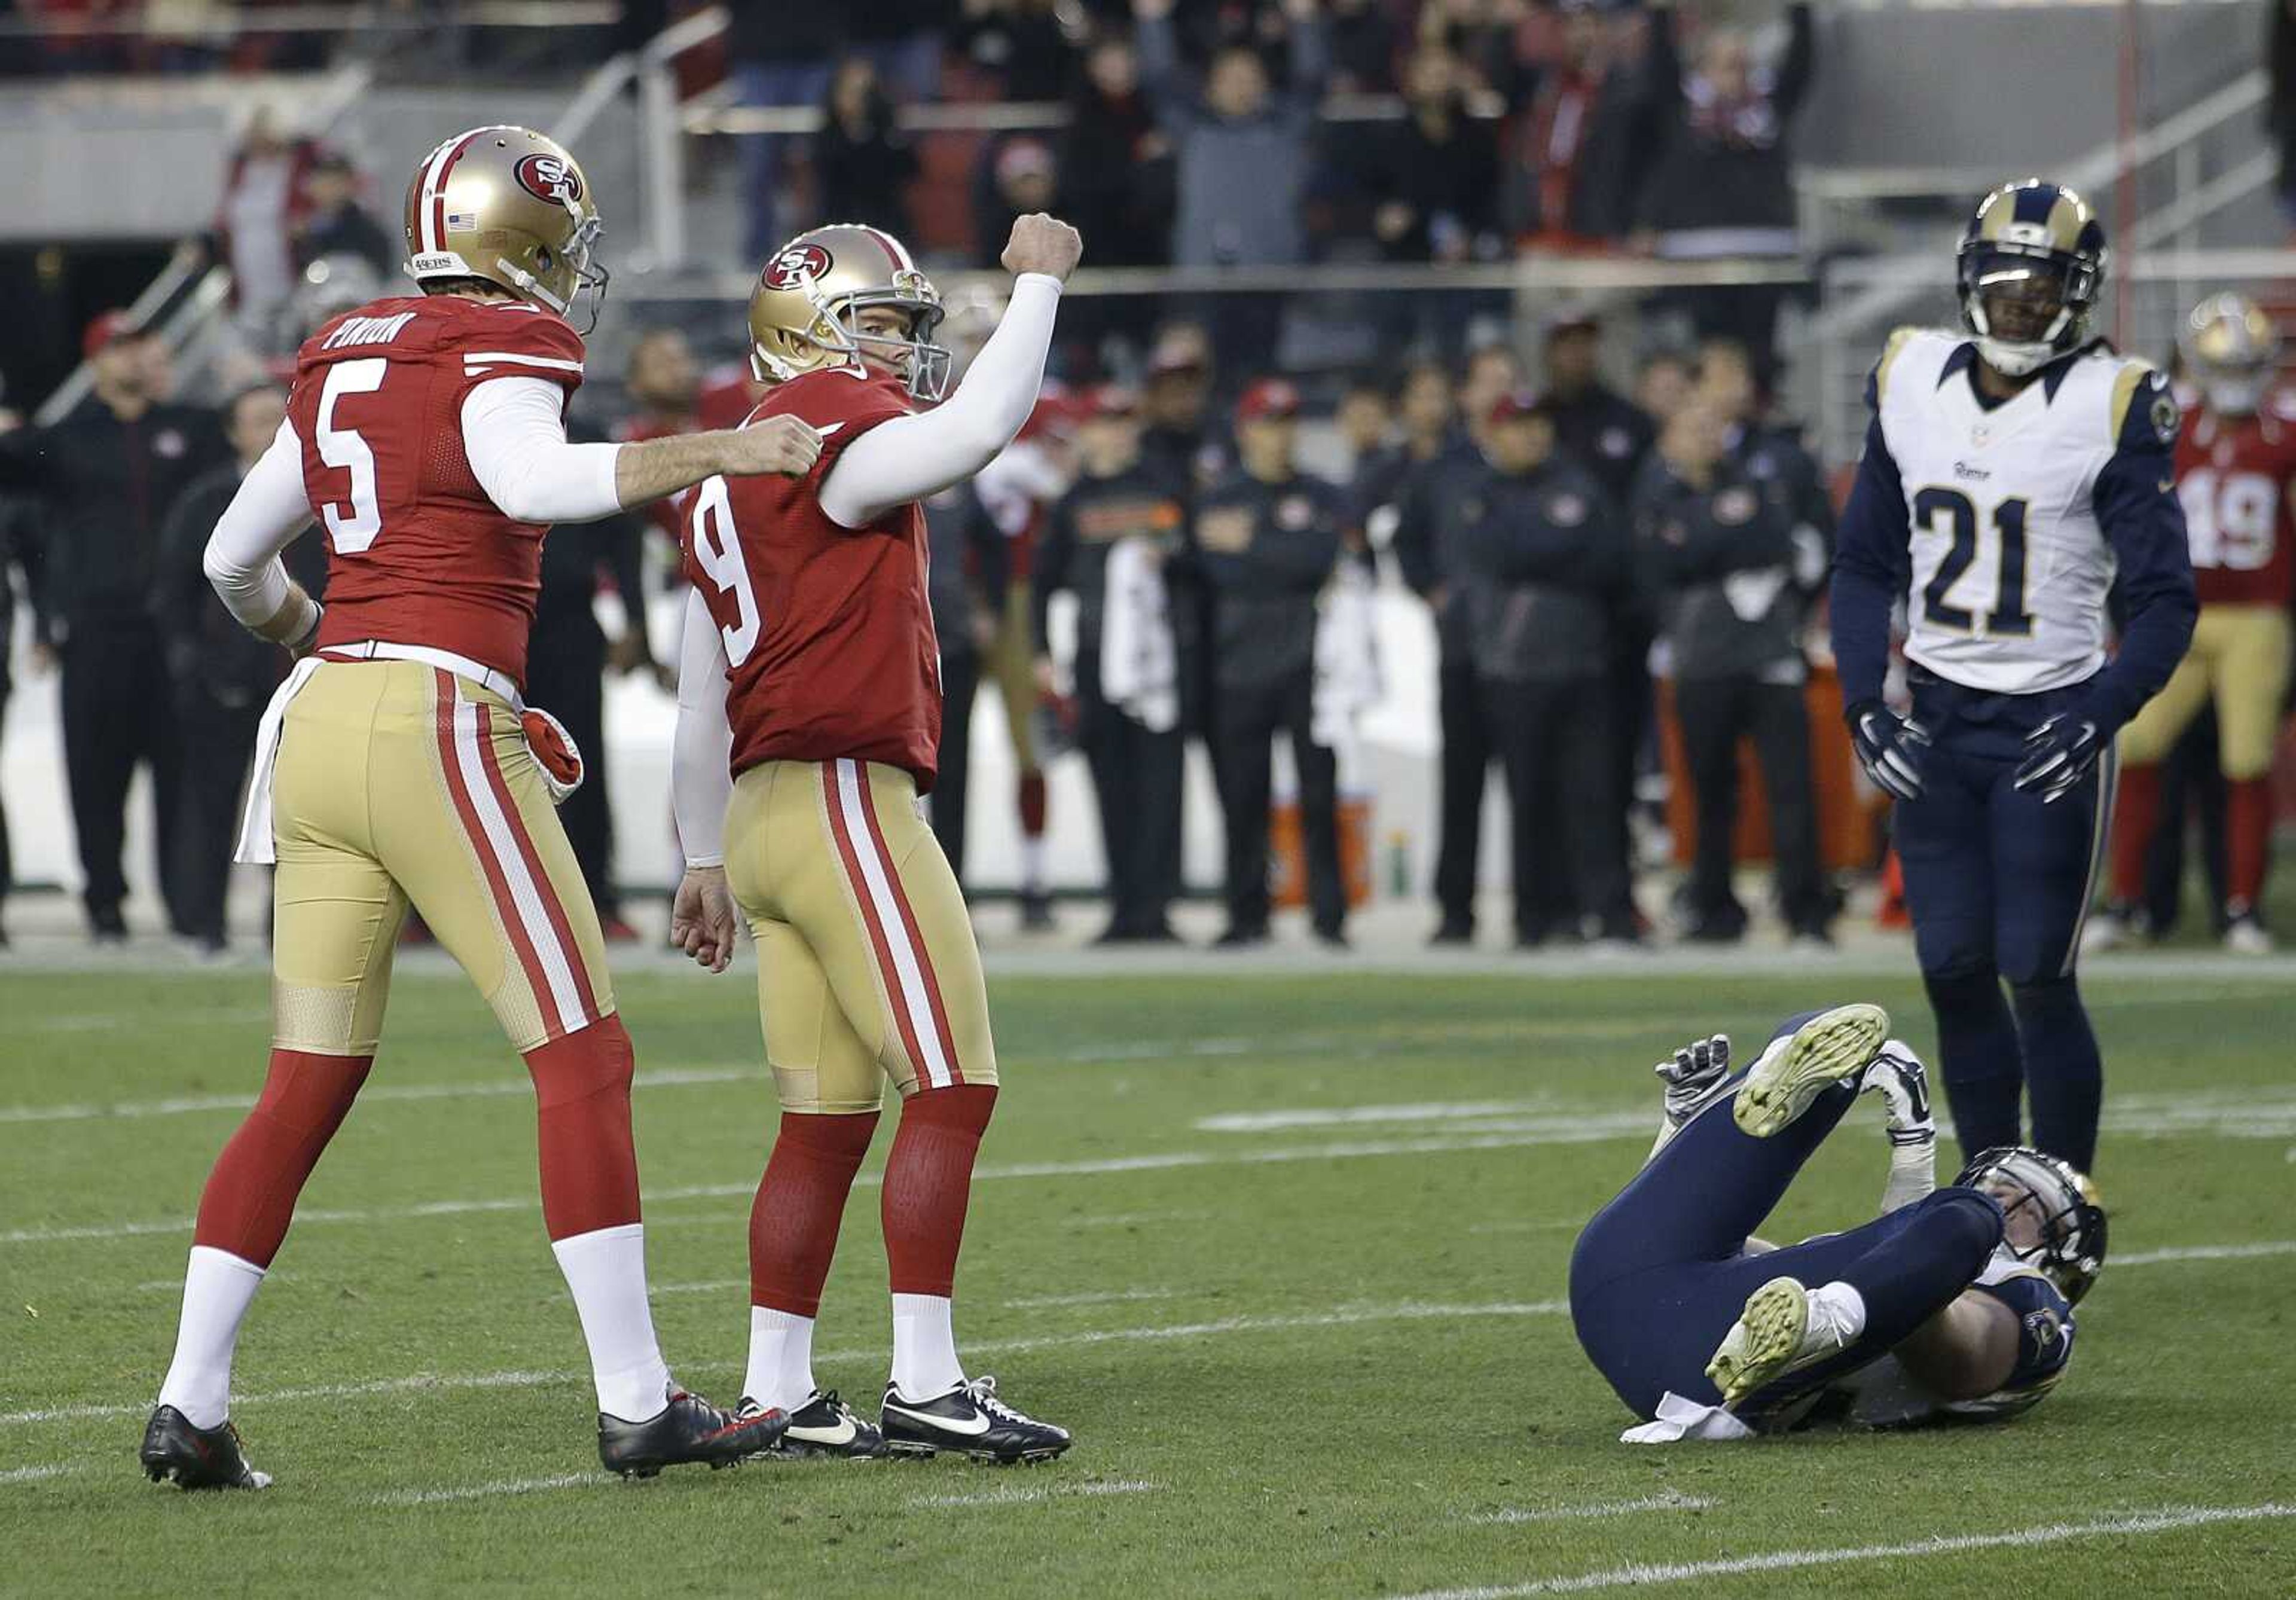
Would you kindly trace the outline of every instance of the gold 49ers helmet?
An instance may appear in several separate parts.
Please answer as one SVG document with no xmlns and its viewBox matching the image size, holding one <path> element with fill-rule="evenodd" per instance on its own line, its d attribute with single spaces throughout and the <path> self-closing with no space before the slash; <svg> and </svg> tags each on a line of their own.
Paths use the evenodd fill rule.
<svg viewBox="0 0 2296 1600">
<path fill-rule="evenodd" d="M 2212 295 L 2194 307 L 2186 319 L 2181 343 L 2188 369 L 2213 410 L 2221 414 L 2243 415 L 2254 413 L 2272 376 L 2281 341 L 2271 317 L 2248 296 L 2230 291 Z"/>
<path fill-rule="evenodd" d="M 940 398 L 947 386 L 951 352 L 931 340 L 944 313 L 940 296 L 898 240 L 877 228 L 840 223 L 816 228 L 791 239 L 761 269 L 748 309 L 752 371 L 760 382 L 781 382 L 819 369 L 867 374 L 864 353 L 898 364 L 911 396 L 929 402 Z M 906 314 L 906 332 L 898 334 L 865 332 L 856 325 L 858 313 L 880 306 L 894 308 Z"/>
<path fill-rule="evenodd" d="M 420 283 L 462 278 L 483 279 L 565 316 L 579 291 L 589 290 L 593 326 L 609 275 L 591 259 L 602 223 L 578 162 L 558 143 L 524 127 L 504 125 L 472 129 L 443 142 L 419 165 L 407 193 L 405 225 L 409 257 L 406 271 Z"/>
</svg>

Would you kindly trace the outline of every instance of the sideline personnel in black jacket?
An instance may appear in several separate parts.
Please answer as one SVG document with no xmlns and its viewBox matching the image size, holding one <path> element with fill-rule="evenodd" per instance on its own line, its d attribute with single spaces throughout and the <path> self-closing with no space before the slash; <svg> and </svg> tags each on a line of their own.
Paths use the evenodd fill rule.
<svg viewBox="0 0 2296 1600">
<path fill-rule="evenodd" d="M 1335 486 L 1300 472 L 1293 457 L 1299 393 L 1287 381 L 1264 378 L 1246 389 L 1237 406 L 1237 439 L 1242 467 L 1198 497 L 1193 517 L 1192 560 L 1212 595 L 1215 713 L 1226 840 L 1228 927 L 1218 943 L 1227 948 L 1259 943 L 1267 939 L 1271 739 L 1279 730 L 1289 734 L 1298 771 L 1313 926 L 1326 944 L 1343 944 L 1344 896 L 1340 876 L 1334 754 L 1312 740 L 1316 597 L 1335 570 L 1341 546 L 1343 499 Z"/>
<path fill-rule="evenodd" d="M 928 803 L 931 827 L 963 890 L 968 811 L 971 714 L 980 679 L 983 653 L 994 644 L 1006 585 L 1007 541 L 968 481 L 930 496 L 924 504 L 929 547 L 928 598 L 940 652 L 943 710 L 938 753 L 938 776 Z"/>
<path fill-rule="evenodd" d="M 1513 867 L 1517 945 L 1534 948 L 1552 931 L 1538 889 L 1544 882 L 1566 874 L 1573 883 L 1579 916 L 1604 941 L 1632 943 L 1638 939 L 1626 860 L 1614 818 L 1619 805 L 1610 743 L 1616 731 L 1606 680 L 1611 611 L 1630 574 L 1629 546 L 1595 479 L 1557 451 L 1551 406 L 1539 396 L 1514 392 L 1495 405 L 1484 441 L 1485 467 L 1449 499 L 1447 514 L 1450 535 L 1471 578 L 1467 624 L 1487 720 L 1506 775 L 1512 811 Z"/>
<path fill-rule="evenodd" d="M 1809 587 L 1796 582 L 1795 514 L 1779 479 L 1758 480 L 1726 454 L 1722 421 L 1704 402 L 1692 402 L 1672 417 L 1638 487 L 1635 510 L 1640 572 L 1655 598 L 1672 666 L 1677 709 L 1697 803 L 1697 851 L 1687 890 L 1688 938 L 1732 941 L 1743 933 L 1747 915 L 1732 890 L 1732 849 L 1738 798 L 1737 742 L 1752 737 L 1770 806 L 1780 906 L 1794 934 L 1824 942 L 1836 905 L 1820 869 L 1803 686 L 1808 672 L 1800 640 Z"/>
<path fill-rule="evenodd" d="M 249 634 L 218 602 L 202 567 L 206 544 L 248 471 L 269 447 L 286 413 L 286 395 L 277 386 L 263 382 L 240 391 L 224 407 L 226 438 L 236 457 L 189 486 L 170 509 L 163 532 L 153 594 L 184 761 L 179 805 L 166 823 L 183 931 L 210 953 L 226 947 L 226 902 L 242 791 L 264 710 L 288 667 L 288 656 L 278 646 Z M 283 553 L 291 577 L 315 598 L 323 598 L 328 552 L 320 535 L 308 527 Z"/>
<path fill-rule="evenodd" d="M 62 704 L 67 770 L 91 931 L 100 941 L 125 938 L 123 855 L 127 795 L 136 764 L 151 765 L 160 818 L 161 882 L 176 931 L 189 932 L 173 898 L 174 874 L 166 819 L 175 815 L 180 755 L 152 591 L 163 518 L 184 488 L 223 455 L 212 414 L 165 401 L 147 332 L 127 326 L 121 313 L 107 312 L 91 323 L 84 345 L 94 369 L 94 395 L 55 426 L 21 430 L 0 439 L 0 485 L 32 497 L 46 552 L 49 625 L 62 660 Z"/>
<path fill-rule="evenodd" d="M 1109 700 L 1101 679 L 1109 564 L 1119 544 L 1134 539 L 1160 563 L 1178 548 L 1186 517 L 1182 492 L 1165 473 L 1143 464 L 1137 401 L 1128 391 L 1104 385 L 1091 394 L 1089 413 L 1078 433 L 1082 473 L 1053 509 L 1046 537 L 1036 553 L 1033 572 L 1032 619 L 1039 692 L 1053 693 L 1053 665 L 1047 633 L 1050 596 L 1064 589 L 1077 596 L 1078 621 L 1072 677 L 1078 714 L 1077 738 L 1094 782 L 1107 866 L 1111 921 L 1097 943 L 1171 942 L 1168 907 L 1179 892 L 1184 746 L 1175 704 L 1168 726 L 1157 729 Z"/>
</svg>

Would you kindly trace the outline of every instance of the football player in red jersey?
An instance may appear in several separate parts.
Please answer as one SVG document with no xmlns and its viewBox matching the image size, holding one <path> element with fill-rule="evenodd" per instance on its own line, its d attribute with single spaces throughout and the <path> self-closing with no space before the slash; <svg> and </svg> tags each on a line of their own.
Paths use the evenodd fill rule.
<svg viewBox="0 0 2296 1600">
<path fill-rule="evenodd" d="M 801 479 L 709 480 L 692 499 L 684 535 L 690 577 L 673 785 L 688 870 L 674 906 L 672 938 L 710 970 L 725 970 L 740 915 L 756 936 L 766 1048 L 784 1114 L 752 1209 L 750 1342 L 743 1413 L 781 1407 L 792 1415 L 782 1450 L 849 1456 L 948 1451 L 1001 1461 L 1049 1458 L 1068 1448 L 1070 1434 L 1006 1406 L 988 1377 L 968 1379 L 955 1350 L 950 1298 L 975 1156 L 998 1090 L 980 956 L 955 876 L 915 802 L 934 780 L 942 692 L 927 592 L 923 498 L 975 474 L 1016 435 L 1037 398 L 1063 281 L 1082 250 L 1076 231 L 1043 214 L 1016 219 L 1002 262 L 1016 276 L 1007 311 L 953 395 L 937 407 L 948 354 L 931 340 L 942 314 L 939 296 L 897 240 L 873 227 L 835 225 L 797 236 L 765 266 L 750 304 L 752 365 L 774 386 L 751 418 L 800 417 L 823 437 L 822 455 Z M 874 1130 L 886 1079 L 904 1097 L 882 1195 L 893 1310 L 893 1362 L 878 1427 L 814 1381 L 813 1326 L 850 1186 Z"/>
<path fill-rule="evenodd" d="M 2220 769 L 2226 782 L 2225 945 L 2236 954 L 2267 954 L 2274 943 L 2258 915 L 2272 841 L 2270 775 L 2292 666 L 2291 603 L 2296 603 L 2296 408 L 2286 395 L 2272 395 L 2279 341 L 2269 316 L 2244 295 L 2222 292 L 2200 303 L 2187 318 L 2183 342 L 2187 365 L 2203 402 L 2177 440 L 2174 467 L 2201 609 L 2190 651 L 2164 687 L 2120 734 L 2121 773 L 2109 907 L 2089 924 L 2088 948 L 2110 948 L 2139 931 L 2145 857 L 2159 822 L 2161 765 L 2202 709 L 2213 698 L 2218 719 Z"/>
<path fill-rule="evenodd" d="M 299 1191 L 356 1097 L 376 1054 L 398 929 L 412 905 L 483 992 L 529 1070 L 538 1097 L 543 1216 L 590 1350 L 599 1402 L 599 1451 L 608 1469 L 645 1476 L 680 1461 L 728 1465 L 776 1440 L 786 1417 L 737 1418 L 674 1388 L 650 1323 L 630 1112 L 631 1046 L 614 1006 L 597 919 L 551 802 L 579 781 L 579 756 L 520 693 L 547 525 L 611 515 L 720 474 L 803 473 L 820 450 L 814 431 L 796 418 L 643 444 L 569 444 L 562 413 L 582 378 L 585 345 L 564 315 L 605 276 L 590 260 L 599 217 L 578 164 L 555 143 L 522 128 L 489 126 L 447 140 L 419 168 L 408 193 L 406 232 L 419 294 L 375 301 L 324 325 L 299 351 L 287 418 L 215 529 L 203 563 L 215 588 L 242 623 L 301 658 L 266 717 L 240 858 L 276 861 L 274 1046 L 262 1095 L 213 1168 L 199 1208 L 175 1354 L 141 1448 L 146 1473 L 186 1487 L 262 1488 L 227 1418 L 233 1353 L 242 1317 L 285 1234 Z M 277 554 L 316 513 L 328 536 L 329 577 L 324 611 L 288 578 Z"/>
</svg>

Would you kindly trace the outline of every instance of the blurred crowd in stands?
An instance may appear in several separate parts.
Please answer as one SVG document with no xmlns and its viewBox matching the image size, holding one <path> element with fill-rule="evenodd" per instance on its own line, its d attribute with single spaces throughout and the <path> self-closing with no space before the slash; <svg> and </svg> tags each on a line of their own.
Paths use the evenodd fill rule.
<svg viewBox="0 0 2296 1600">
<path fill-rule="evenodd" d="M 1291 746 L 1301 894 L 1316 934 L 1338 944 L 1372 844 L 1346 833 L 1337 773 L 1354 716 L 1380 693 L 1366 597 L 1382 570 L 1427 603 L 1439 643 L 1439 829 L 1428 851 L 1440 942 L 1472 938 L 1484 782 L 1496 765 L 1511 800 L 1515 940 L 1739 938 L 1750 921 L 1732 886 L 1742 739 L 1759 754 L 1782 927 L 1822 940 L 1840 903 L 1822 863 L 1803 648 L 1829 546 L 1831 502 L 1795 431 L 1767 419 L 1777 291 L 1704 288 L 1639 309 L 1615 351 L 1583 308 L 1516 327 L 1508 297 L 1466 291 L 1367 297 L 1348 312 L 1363 335 L 1301 388 L 1283 373 L 1283 299 L 1232 296 L 1077 297 L 1064 316 L 1060 376 L 1028 433 L 975 485 L 930 507 L 948 716 L 934 824 L 964 873 L 971 704 L 981 686 L 1002 694 L 1013 741 L 1023 923 L 1049 923 L 1044 766 L 1072 747 L 1090 766 L 1102 813 L 1113 940 L 1164 939 L 1180 882 L 1182 751 L 1193 740 L 1210 759 L 1223 815 L 1228 942 L 1268 934 L 1272 741 Z M 737 135 L 750 261 L 816 220 L 865 220 L 901 232 L 937 267 L 991 263 L 1014 214 L 1050 209 L 1078 223 L 1092 266 L 1196 268 L 1495 262 L 1523 251 L 1630 251 L 1675 258 L 1792 253 L 1787 126 L 1812 70 L 1808 7 L 1710 13 L 1564 0 L 875 0 L 861 8 L 735 4 L 718 49 L 731 104 L 817 111 L 786 132 Z M 35 619 L 35 670 L 62 662 L 68 771 L 91 931 L 119 936 L 124 798 L 137 764 L 151 767 L 161 801 L 161 890 L 176 935 L 220 949 L 231 805 L 275 662 L 245 647 L 199 592 L 199 537 L 276 423 L 280 361 L 326 316 L 392 289 L 400 250 L 391 183 L 266 112 L 253 119 L 226 176 L 209 249 L 229 267 L 245 358 L 219 365 L 218 411 L 179 405 L 164 341 L 108 316 L 87 332 L 93 392 L 62 423 L 0 438 L 0 582 L 13 570 Z M 568 825 L 611 932 L 634 936 L 615 894 L 601 685 L 608 672 L 662 672 L 643 598 L 675 579 L 675 507 L 552 537 L 529 690 L 597 757 Z M 194 46 L 68 26 L 135 7 L 18 2 L 9 62 L 52 70 L 311 66 L 307 35 L 201 34 L 198 4 L 165 8 Z M 622 373 L 594 370 L 575 422 L 640 438 L 737 419 L 753 391 L 668 324 L 630 330 Z M 1699 842 L 1674 904 L 1653 915 L 1633 898 L 1668 769 L 1697 796 L 1674 820 Z M 993 133 L 914 134 L 903 108 L 955 101 L 1049 103 L 1050 114 Z M 623 43 L 640 41 L 691 6 L 624 7 Z M 367 11 L 454 25 L 457 7 L 409 3 Z M 1302 413 L 1338 439 L 1301 459 Z M 949 319 L 956 342 L 986 332 L 974 307 Z M 1077 619 L 1057 642 L 1048 619 L 1060 594 Z"/>
</svg>

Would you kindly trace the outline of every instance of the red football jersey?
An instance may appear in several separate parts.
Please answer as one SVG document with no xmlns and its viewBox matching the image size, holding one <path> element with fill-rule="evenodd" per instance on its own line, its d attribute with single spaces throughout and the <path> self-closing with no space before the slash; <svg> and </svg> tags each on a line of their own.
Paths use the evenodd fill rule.
<svg viewBox="0 0 2296 1600">
<path fill-rule="evenodd" d="M 2275 396 L 2251 416 L 2220 417 L 2204 408 L 2193 415 L 2177 444 L 2174 461 L 2177 487 L 2187 525 L 2191 557 L 2200 603 L 2289 605 L 2296 597 L 2296 505 L 2291 505 L 2290 485 L 2296 480 L 2296 412 L 2287 397 Z"/>
<path fill-rule="evenodd" d="M 377 640 L 453 652 L 523 681 L 528 637 L 539 587 L 544 525 L 513 521 L 491 503 L 472 472 L 463 443 L 460 408 L 473 386 L 495 376 L 534 376 L 558 382 L 570 396 L 582 381 L 584 341 L 562 318 L 533 306 L 443 295 L 383 299 L 324 324 L 299 350 L 288 412 L 303 446 L 306 493 L 327 537 L 330 556 L 321 646 Z"/>
<path fill-rule="evenodd" d="M 819 488 L 846 446 L 881 423 L 909 414 L 908 398 L 898 381 L 820 371 L 779 384 L 751 411 L 750 419 L 794 414 L 825 434 L 821 457 L 802 480 L 776 475 L 708 480 L 688 503 L 682 537 L 685 566 L 724 636 L 729 667 L 734 773 L 771 759 L 875 761 L 906 769 L 926 792 L 936 774 L 941 710 L 937 642 L 927 596 L 927 529 L 921 506 L 905 504 L 862 529 L 846 529 L 820 507 Z"/>
</svg>

